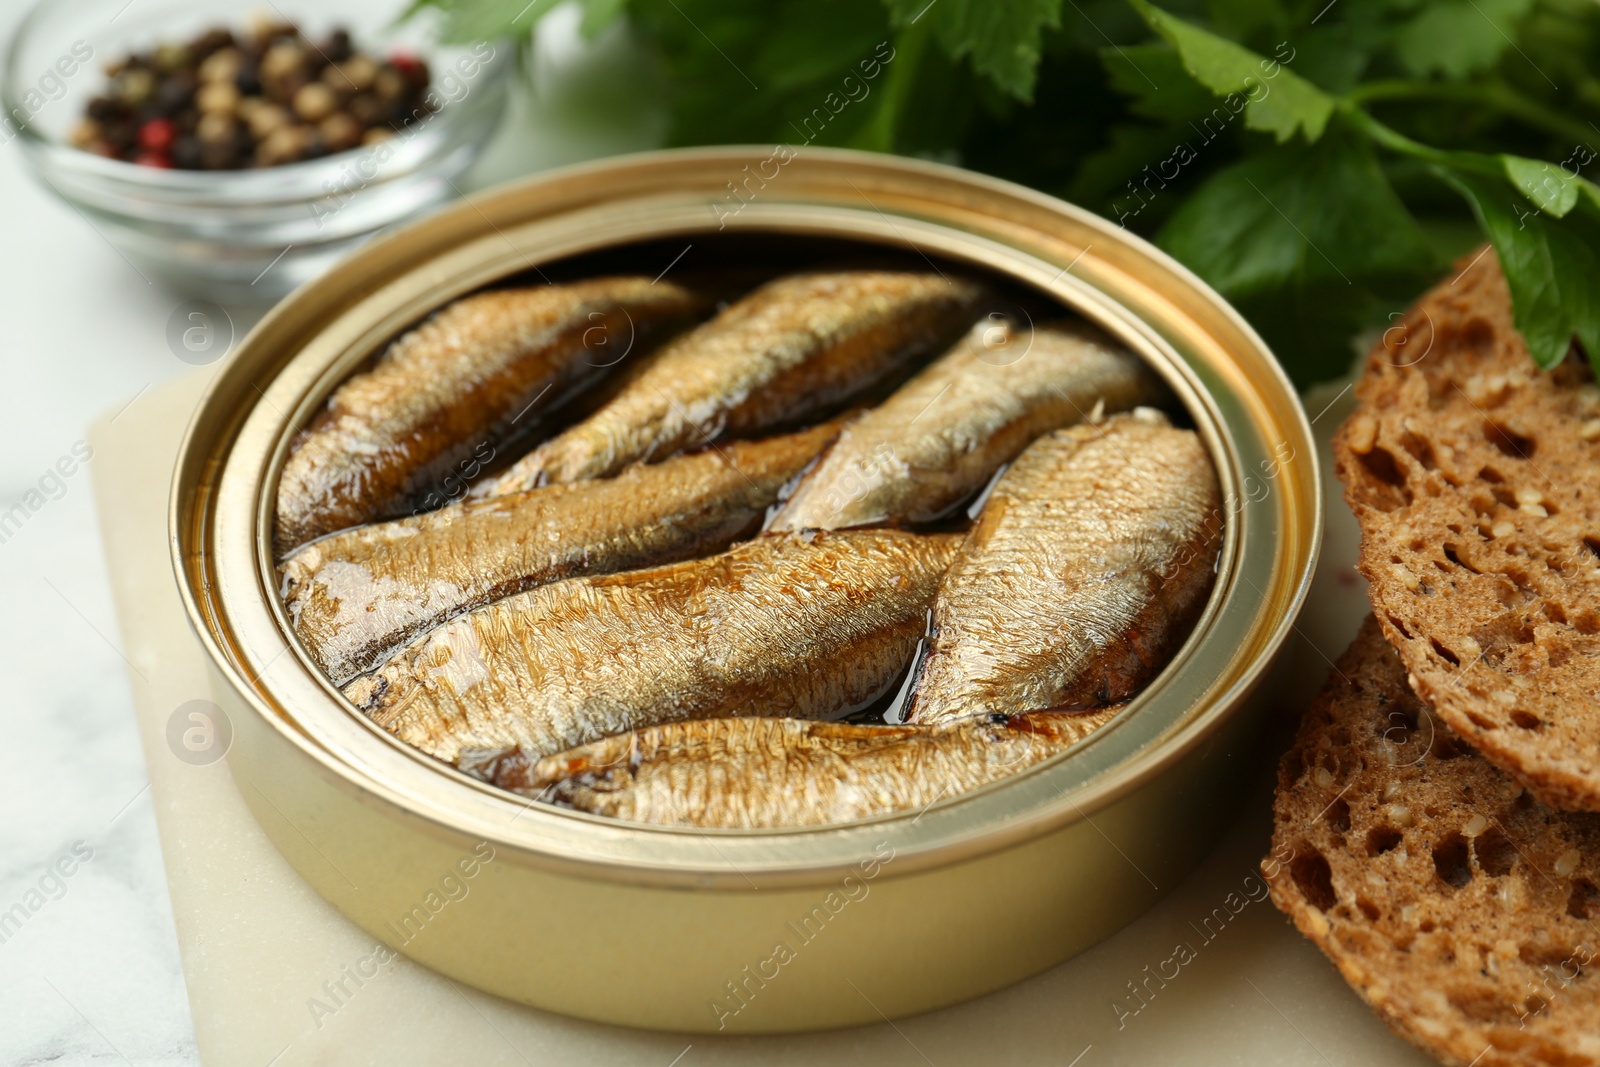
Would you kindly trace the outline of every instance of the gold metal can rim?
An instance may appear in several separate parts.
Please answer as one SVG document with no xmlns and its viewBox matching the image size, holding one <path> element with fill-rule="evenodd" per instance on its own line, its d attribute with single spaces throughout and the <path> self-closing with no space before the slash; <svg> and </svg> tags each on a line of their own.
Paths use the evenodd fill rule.
<svg viewBox="0 0 1600 1067">
<path fill-rule="evenodd" d="M 676 887 L 821 885 L 835 880 L 887 833 L 893 833 L 899 873 L 971 860 L 1082 819 L 1143 785 L 1207 740 L 1250 694 L 1288 635 L 1309 588 L 1321 537 L 1321 487 L 1309 424 L 1281 368 L 1249 325 L 1211 289 L 1147 242 L 1084 210 L 1016 185 L 938 164 L 841 150 L 807 149 L 784 164 L 779 177 L 731 216 L 718 208 L 727 180 L 774 158 L 772 149 L 731 147 L 655 152 L 569 167 L 485 193 L 371 244 L 279 305 L 255 327 L 214 381 L 184 436 L 170 501 L 173 561 L 187 612 L 216 669 L 254 713 L 316 765 L 320 776 L 363 804 L 376 804 L 425 833 L 485 840 L 535 866 L 613 880 Z M 272 577 L 270 507 L 288 439 L 350 371 L 406 326 L 454 297 L 545 261 L 643 241 L 718 232 L 825 236 L 912 249 L 1000 273 L 1043 291 L 1107 329 L 1163 373 L 1188 407 L 1216 463 L 1230 514 L 1216 589 L 1196 630 L 1162 675 L 1123 715 L 1072 752 L 983 789 L 927 808 L 844 825 L 767 831 L 701 831 L 623 823 L 526 802 L 443 767 L 356 714 L 292 639 Z"/>
</svg>

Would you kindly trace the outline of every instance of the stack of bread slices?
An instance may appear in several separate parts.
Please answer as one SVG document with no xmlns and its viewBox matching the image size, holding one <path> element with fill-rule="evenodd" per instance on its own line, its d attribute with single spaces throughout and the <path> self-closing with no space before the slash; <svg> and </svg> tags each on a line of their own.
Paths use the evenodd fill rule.
<svg viewBox="0 0 1600 1067">
<path fill-rule="evenodd" d="M 1579 350 L 1548 373 L 1537 368 L 1514 324 L 1506 283 L 1493 253 L 1484 251 L 1424 297 L 1371 351 L 1356 389 L 1358 407 L 1334 438 L 1336 469 L 1361 526 L 1360 569 L 1368 580 L 1373 613 L 1313 704 L 1279 770 L 1272 858 L 1262 863 L 1276 903 L 1395 1031 L 1448 1064 L 1477 1067 L 1517 1064 L 1600 1065 L 1600 390 Z"/>
</svg>

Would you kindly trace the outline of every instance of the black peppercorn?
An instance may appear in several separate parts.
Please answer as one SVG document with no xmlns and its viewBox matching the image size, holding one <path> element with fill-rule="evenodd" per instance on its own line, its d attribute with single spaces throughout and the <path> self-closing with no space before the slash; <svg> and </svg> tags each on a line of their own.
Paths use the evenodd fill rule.
<svg viewBox="0 0 1600 1067">
<path fill-rule="evenodd" d="M 202 157 L 201 146 L 197 138 L 191 134 L 178 137 L 172 150 L 172 162 L 174 167 L 182 169 L 199 169 L 202 164 Z"/>
<path fill-rule="evenodd" d="M 341 62 L 350 57 L 353 51 L 350 33 L 345 28 L 336 28 L 329 36 L 322 49 L 329 61 L 336 62 Z"/>
<path fill-rule="evenodd" d="M 179 70 L 164 76 L 157 89 L 154 98 L 156 109 L 161 115 L 168 116 L 174 115 L 189 104 L 195 92 L 197 81 L 195 74 L 189 70 Z"/>
<path fill-rule="evenodd" d="M 123 112 L 121 106 L 115 102 L 103 96 L 98 96 L 91 99 L 86 106 L 86 112 L 88 117 L 99 122 L 104 122 L 115 118 Z"/>
<path fill-rule="evenodd" d="M 235 79 L 235 85 L 243 96 L 256 96 L 261 94 L 262 90 L 257 62 L 249 57 L 243 60 Z"/>
<path fill-rule="evenodd" d="M 195 39 L 189 49 L 199 58 L 203 58 L 218 50 L 231 46 L 234 42 L 234 35 L 228 29 L 213 29 L 207 31 Z"/>
</svg>

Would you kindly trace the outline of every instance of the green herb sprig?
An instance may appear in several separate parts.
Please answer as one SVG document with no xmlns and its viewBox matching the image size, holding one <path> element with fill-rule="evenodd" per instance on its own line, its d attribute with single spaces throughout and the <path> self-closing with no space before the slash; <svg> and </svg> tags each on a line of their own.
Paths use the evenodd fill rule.
<svg viewBox="0 0 1600 1067">
<path fill-rule="evenodd" d="M 673 144 L 750 142 L 839 145 L 937 158 L 1016 180 L 1073 200 L 1153 239 L 1231 300 L 1265 337 L 1299 384 L 1337 376 L 1349 367 L 1355 335 L 1384 321 L 1485 236 L 1493 244 L 1509 282 L 1518 326 L 1539 366 L 1552 367 L 1577 343 L 1600 370 L 1600 188 L 1587 178 L 1600 153 L 1600 5 L 1588 0 L 1170 0 L 905 0 L 584 0 L 584 31 L 594 35 L 624 16 L 666 72 Z M 450 36 L 470 39 L 529 31 L 553 0 L 418 0 L 443 12 Z M 860 64 L 878 56 L 872 78 Z"/>
</svg>

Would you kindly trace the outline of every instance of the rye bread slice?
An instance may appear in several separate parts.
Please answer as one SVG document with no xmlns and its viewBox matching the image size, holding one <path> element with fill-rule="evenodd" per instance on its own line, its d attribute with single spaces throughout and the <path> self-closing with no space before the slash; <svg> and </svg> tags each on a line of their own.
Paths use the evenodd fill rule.
<svg viewBox="0 0 1600 1067">
<path fill-rule="evenodd" d="M 1335 467 L 1362 528 L 1360 563 L 1377 620 L 1405 663 L 1414 689 L 1454 731 L 1552 806 L 1600 812 L 1600 403 L 1589 368 L 1576 352 L 1548 374 L 1538 371 L 1513 323 L 1509 295 L 1495 255 L 1487 251 L 1423 297 L 1373 348 L 1355 392 L 1360 404 L 1334 437 Z"/>
<path fill-rule="evenodd" d="M 1539 803 L 1519 782 L 1482 758 L 1433 717 L 1407 684 L 1405 668 L 1370 616 L 1301 723 L 1298 738 L 1279 766 L 1272 854 L 1261 864 L 1275 904 L 1330 958 L 1346 979 L 1394 1031 L 1450 1065 L 1600 1065 L 1600 814 L 1560 812 Z"/>
</svg>

